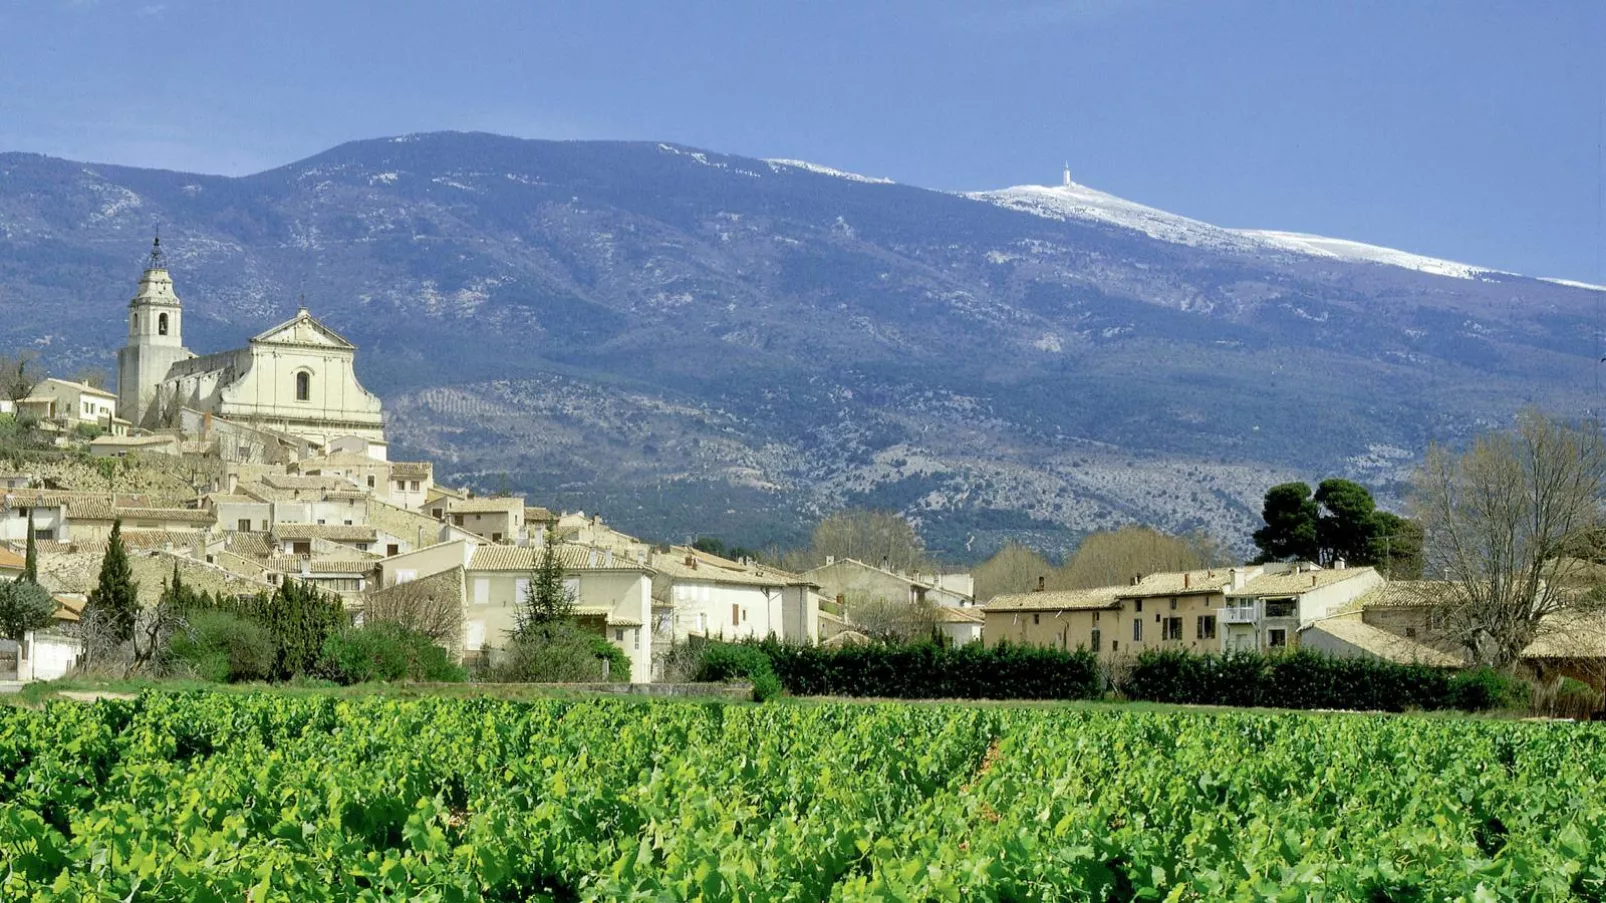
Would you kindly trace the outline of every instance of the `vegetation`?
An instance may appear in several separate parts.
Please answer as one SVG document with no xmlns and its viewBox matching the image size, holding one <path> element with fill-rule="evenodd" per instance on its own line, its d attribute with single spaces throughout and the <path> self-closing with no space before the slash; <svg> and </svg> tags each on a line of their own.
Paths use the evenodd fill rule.
<svg viewBox="0 0 1606 903">
<path fill-rule="evenodd" d="M 13 581 L 0 580 L 0 638 L 6 639 L 21 643 L 28 632 L 51 625 L 56 608 L 56 604 L 51 594 L 42 587 L 24 577 Z"/>
<path fill-rule="evenodd" d="M 999 594 L 1029 592 L 1041 583 L 1048 590 L 1076 589 L 1125 584 L 1137 575 L 1169 571 L 1193 570 L 1229 564 L 1231 554 L 1218 542 L 1202 532 L 1178 537 L 1144 526 L 1128 525 L 1117 530 L 1092 533 L 1084 539 L 1063 567 L 1054 567 L 1041 555 L 1020 543 L 1008 543 L 974 571 L 976 596 L 982 603 Z"/>
<path fill-rule="evenodd" d="M 81 623 L 86 634 L 84 638 L 84 657 L 92 662 L 109 650 L 132 641 L 140 610 L 137 593 L 139 585 L 133 580 L 132 572 L 121 536 L 121 520 L 113 523 L 107 549 L 103 556 L 96 587 L 89 592 Z"/>
<path fill-rule="evenodd" d="M 22 351 L 12 355 L 0 355 L 0 396 L 14 404 L 30 396 L 37 385 L 44 379 L 45 375 L 38 363 L 37 355 L 30 351 Z"/>
<path fill-rule="evenodd" d="M 541 553 L 530 575 L 525 596 L 516 614 L 514 639 L 529 640 L 550 633 L 553 627 L 572 621 L 575 600 L 574 594 L 565 583 L 563 566 L 558 551 L 559 543 L 554 523 L 548 523 L 544 531 Z"/>
<path fill-rule="evenodd" d="M 0 710 L 0 848 L 6 861 L 0 892 L 7 899 L 138 900 L 1042 900 L 1598 900 L 1606 890 L 1605 735 L 1586 726 L 1440 719 L 1010 707 L 876 705 L 753 706 L 634 703 L 183 693 Z"/>
<path fill-rule="evenodd" d="M 738 545 L 728 545 L 719 537 L 702 536 L 692 543 L 693 548 L 707 553 L 732 560 L 752 559 L 756 560 L 761 558 L 761 553 L 756 550 Z"/>
<path fill-rule="evenodd" d="M 1304 709 L 1338 709 L 1390 711 L 1458 709 L 1478 711 L 1496 708 L 1525 708 L 1524 683 L 1486 669 L 1462 672 L 1419 665 L 1406 665 L 1353 657 L 1332 657 L 1312 652 L 1200 654 L 1177 651 L 1147 651 L 1140 653 L 1120 681 L 1120 690 L 1130 699 L 1155 702 Z"/>
<path fill-rule="evenodd" d="M 170 664 L 200 679 L 215 682 L 242 682 L 266 680 L 272 676 L 275 664 L 275 645 L 267 629 L 254 621 L 223 610 L 202 610 L 189 615 L 186 629 L 173 637 L 170 643 Z"/>
<path fill-rule="evenodd" d="M 500 660 L 484 674 L 490 680 L 500 682 L 536 683 L 560 683 L 609 681 L 624 682 L 630 679 L 630 661 L 624 652 L 597 632 L 580 626 L 571 621 L 560 621 L 512 638 L 501 652 Z"/>
<path fill-rule="evenodd" d="M 1368 489 L 1347 479 L 1332 478 L 1322 481 L 1314 492 L 1303 482 L 1282 483 L 1267 490 L 1263 507 L 1264 526 L 1253 534 L 1254 543 L 1260 550 L 1259 562 L 1298 560 L 1330 565 L 1342 559 L 1349 564 L 1377 566 L 1393 578 L 1414 579 L 1422 574 L 1421 528 L 1416 524 L 1389 512 L 1379 511 Z"/>
<path fill-rule="evenodd" d="M 930 567 L 922 538 L 909 521 L 897 512 L 860 509 L 843 509 L 823 519 L 813 530 L 809 548 L 781 555 L 781 566 L 800 571 L 823 565 L 830 559 L 850 558 L 895 571 L 918 571 Z"/>
<path fill-rule="evenodd" d="M 1603 603 L 1590 576 L 1594 539 L 1602 525 L 1601 505 L 1606 492 L 1606 442 L 1597 423 L 1572 425 L 1529 409 L 1520 415 L 1515 429 L 1480 436 L 1470 449 L 1458 454 L 1440 446 L 1432 447 L 1416 477 L 1412 504 L 1423 526 L 1428 570 L 1445 578 L 1444 591 L 1435 599 L 1445 635 L 1460 642 L 1478 661 L 1498 667 L 1514 662 L 1535 638 L 1548 631 L 1565 632 L 1575 617 L 1600 613 Z"/>
<path fill-rule="evenodd" d="M 425 635 L 394 623 L 381 622 L 347 629 L 325 639 L 317 671 L 318 675 L 340 684 L 348 685 L 373 681 L 411 681 L 456 682 L 465 679 L 464 670 L 453 664 L 446 651 Z"/>
<path fill-rule="evenodd" d="M 844 600 L 845 612 L 855 630 L 877 641 L 891 643 L 907 643 L 931 640 L 937 628 L 937 607 L 933 602 L 873 595 L 864 595 L 849 593 Z"/>
</svg>

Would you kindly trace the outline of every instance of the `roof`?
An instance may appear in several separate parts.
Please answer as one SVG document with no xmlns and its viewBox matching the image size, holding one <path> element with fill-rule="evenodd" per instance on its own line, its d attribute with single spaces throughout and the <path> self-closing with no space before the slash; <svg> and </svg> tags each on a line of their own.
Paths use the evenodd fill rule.
<svg viewBox="0 0 1606 903">
<path fill-rule="evenodd" d="M 1415 607 L 1437 604 L 1446 597 L 1446 592 L 1452 587 L 1448 581 L 1417 580 L 1392 580 L 1377 587 L 1357 599 L 1358 608 Z"/>
<path fill-rule="evenodd" d="M 511 512 L 522 513 L 526 507 L 524 498 L 514 497 L 482 497 L 455 501 L 448 503 L 447 512 L 454 514 Z"/>
<path fill-rule="evenodd" d="M 135 519 L 181 521 L 193 523 L 215 523 L 215 516 L 212 511 L 197 509 L 177 508 L 124 507 L 113 509 L 114 516 L 123 519 Z M 69 512 L 72 516 L 81 517 L 78 506 L 69 506 Z"/>
<path fill-rule="evenodd" d="M 20 570 L 25 567 L 26 563 L 25 557 L 17 554 L 3 547 L 0 547 L 0 568 Z"/>
<path fill-rule="evenodd" d="M 1099 587 L 1090 589 L 1062 590 L 996 595 L 983 607 L 986 612 L 1008 611 L 1087 610 L 1100 610 L 1118 607 L 1118 601 L 1130 587 Z"/>
<path fill-rule="evenodd" d="M 263 474 L 258 481 L 272 488 L 296 490 L 318 490 L 322 491 L 350 489 L 354 484 L 346 478 L 330 475 L 313 475 Z"/>
<path fill-rule="evenodd" d="M 803 577 L 822 571 L 844 566 L 850 566 L 883 574 L 914 586 L 929 588 L 933 588 L 932 584 L 905 574 L 899 573 L 855 559 L 845 557 L 836 559 L 829 563 L 803 572 Z"/>
<path fill-rule="evenodd" d="M 133 447 L 140 447 L 150 445 L 175 445 L 179 441 L 176 437 L 164 435 L 150 436 L 129 436 L 103 435 L 90 440 L 90 446 Z"/>
<path fill-rule="evenodd" d="M 1218 568 L 1176 572 L 1160 572 L 1144 576 L 1134 585 L 1119 587 L 1121 598 L 1141 598 L 1222 592 L 1232 584 L 1231 568 Z"/>
<path fill-rule="evenodd" d="M 278 540 L 299 540 L 322 539 L 336 541 L 377 542 L 377 531 L 370 525 L 301 524 L 278 524 L 273 527 L 272 534 Z"/>
<path fill-rule="evenodd" d="M 1329 569 L 1295 573 L 1265 575 L 1251 579 L 1241 590 L 1228 590 L 1227 595 L 1233 597 L 1259 597 L 1299 595 L 1316 589 L 1359 577 L 1376 573 L 1372 567 L 1355 567 L 1340 569 Z"/>
<path fill-rule="evenodd" d="M 238 555 L 255 558 L 265 558 L 270 556 L 275 552 L 268 533 L 231 531 L 226 534 L 226 548 Z"/>
<path fill-rule="evenodd" d="M 180 532 L 161 530 L 132 530 L 120 534 L 126 548 L 155 549 L 168 544 L 185 549 L 190 549 L 197 539 L 207 535 L 201 531 Z"/>
<path fill-rule="evenodd" d="M 542 550 L 536 547 L 527 547 L 500 545 L 483 545 L 476 548 L 469 563 L 469 570 L 484 571 L 531 571 L 537 566 Z M 565 570 L 647 570 L 646 566 L 629 557 L 590 547 L 572 544 L 558 544 L 559 558 Z"/>
<path fill-rule="evenodd" d="M 1402 664 L 1420 664 L 1438 667 L 1458 667 L 1465 663 L 1456 656 L 1442 652 L 1415 640 L 1398 635 L 1366 623 L 1353 616 L 1341 616 L 1318 621 L 1304 629 L 1322 631 L 1354 647 L 1381 659 Z"/>
<path fill-rule="evenodd" d="M 984 617 L 979 610 L 972 608 L 967 608 L 951 606 L 938 606 L 936 610 L 936 618 L 939 623 L 971 623 L 980 624 L 984 622 Z"/>
<path fill-rule="evenodd" d="M 713 582 L 757 586 L 778 587 L 808 582 L 791 573 L 758 565 L 746 565 L 683 546 L 675 546 L 669 553 L 653 556 L 652 567 L 672 580 Z M 696 565 L 687 565 L 689 557 Z"/>
<path fill-rule="evenodd" d="M 304 565 L 306 573 L 319 574 L 365 575 L 374 569 L 374 559 L 357 559 L 345 560 L 321 558 L 307 558 L 303 556 L 287 555 L 269 557 L 263 564 L 269 570 L 281 573 L 294 574 L 302 573 Z"/>
<path fill-rule="evenodd" d="M 81 620 L 81 616 L 87 600 L 82 594 L 57 594 L 52 597 L 57 606 L 53 614 L 53 618 L 61 621 L 76 622 Z"/>
<path fill-rule="evenodd" d="M 355 351 L 355 346 L 312 316 L 302 307 L 294 317 L 256 335 L 249 340 L 251 344 L 262 343 L 306 345 L 325 348 L 332 347 Z"/>
<path fill-rule="evenodd" d="M 391 467 L 390 462 L 357 452 L 338 451 L 303 459 L 294 465 L 300 473 L 325 467 L 355 466 Z"/>
<path fill-rule="evenodd" d="M 550 521 L 555 521 L 557 517 L 554 512 L 544 507 L 536 506 L 527 506 L 524 510 L 525 522 L 532 524 L 545 524 Z"/>
<path fill-rule="evenodd" d="M 118 397 L 115 393 L 91 386 L 85 383 L 57 378 L 48 378 L 43 381 L 65 386 L 86 394 L 92 394 L 102 397 L 113 399 Z"/>
<path fill-rule="evenodd" d="M 399 461 L 391 463 L 392 478 L 406 478 L 410 479 L 431 477 L 433 472 L 433 462 L 403 462 Z"/>
<path fill-rule="evenodd" d="M 1590 611 L 1562 611 L 1543 618 L 1539 632 L 1522 653 L 1522 658 L 1606 658 L 1606 613 Z"/>
</svg>

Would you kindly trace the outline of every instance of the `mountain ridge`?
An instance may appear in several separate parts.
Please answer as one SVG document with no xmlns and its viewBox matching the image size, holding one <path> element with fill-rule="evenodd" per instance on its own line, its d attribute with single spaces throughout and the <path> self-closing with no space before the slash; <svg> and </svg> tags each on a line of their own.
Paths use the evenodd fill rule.
<svg viewBox="0 0 1606 903">
<path fill-rule="evenodd" d="M 1083 532 L 1137 519 L 1170 529 L 1210 529 L 1242 545 L 1266 484 L 1288 477 L 1342 473 L 1369 481 L 1396 504 L 1410 463 L 1429 440 L 1456 441 L 1532 402 L 1567 411 L 1590 407 L 1594 291 L 1481 269 L 1468 279 L 1278 247 L 1248 230 L 1221 230 L 1223 245 L 1169 241 L 1106 219 L 1046 216 L 968 193 L 938 192 L 789 160 L 761 160 L 657 142 L 541 142 L 475 133 L 429 133 L 344 143 L 307 159 L 247 176 L 204 176 L 0 153 L 0 345 L 36 345 L 61 367 L 106 361 L 123 334 L 122 309 L 156 217 L 188 310 L 186 341 L 199 352 L 234 346 L 306 298 L 316 314 L 359 344 L 359 376 L 384 397 L 398 451 L 435 457 L 443 476 L 526 489 L 539 500 L 593 510 L 653 537 L 716 533 L 748 545 L 797 540 L 811 518 L 839 504 L 876 504 L 909 512 L 940 552 L 971 557 L 1015 534 L 1063 551 Z M 1149 207 L 1156 230 L 1186 219 Z"/>
</svg>

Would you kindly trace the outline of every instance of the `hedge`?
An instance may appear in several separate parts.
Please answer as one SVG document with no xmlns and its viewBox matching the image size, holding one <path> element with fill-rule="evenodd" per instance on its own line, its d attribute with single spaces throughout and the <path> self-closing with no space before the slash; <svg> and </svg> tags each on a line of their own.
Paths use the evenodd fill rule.
<svg viewBox="0 0 1606 903">
<path fill-rule="evenodd" d="M 1139 654 L 1119 686 L 1128 699 L 1169 703 L 1309 709 L 1333 709 L 1390 711 L 1451 709 L 1482 710 L 1504 706 L 1520 695 L 1513 680 L 1488 670 L 1463 671 L 1350 657 L 1334 657 L 1303 650 L 1285 653 L 1254 653 L 1198 654 L 1176 651 L 1147 651 Z"/>
<path fill-rule="evenodd" d="M 1045 648 L 1004 644 L 989 648 L 978 643 L 957 647 L 929 643 L 900 646 L 864 645 L 831 649 L 766 641 L 741 645 L 763 652 L 782 686 L 789 694 L 912 699 L 958 698 L 975 699 L 1080 699 L 1097 697 L 1102 692 L 1102 678 L 1096 656 L 1086 651 L 1069 652 Z M 711 644 L 710 654 L 730 656 L 713 650 L 732 644 Z"/>
</svg>

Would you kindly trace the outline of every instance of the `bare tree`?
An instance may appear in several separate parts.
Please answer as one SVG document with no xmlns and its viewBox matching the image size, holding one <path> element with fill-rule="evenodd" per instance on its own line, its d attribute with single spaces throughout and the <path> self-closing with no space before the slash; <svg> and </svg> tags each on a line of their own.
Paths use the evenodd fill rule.
<svg viewBox="0 0 1606 903">
<path fill-rule="evenodd" d="M 911 523 L 903 516 L 894 512 L 859 509 L 846 509 L 831 515 L 820 522 L 813 531 L 810 549 L 803 560 L 786 559 L 788 566 L 803 570 L 823 564 L 828 557 L 853 558 L 871 565 L 910 572 L 922 570 L 929 565 L 922 539 Z"/>
<path fill-rule="evenodd" d="M 461 639 L 462 611 L 460 595 L 453 581 L 425 578 L 378 590 L 369 595 L 363 609 L 364 624 L 393 623 L 426 636 L 433 642 L 448 648 L 456 648 Z M 448 573 L 442 577 L 456 578 L 455 573 Z"/>
<path fill-rule="evenodd" d="M 850 594 L 844 601 L 847 618 L 854 628 L 872 638 L 883 642 L 898 643 L 917 642 L 931 637 L 937 623 L 936 607 L 932 603 L 905 599 L 894 599 L 877 596 Z"/>
<path fill-rule="evenodd" d="M 0 355 L 0 395 L 15 404 L 31 394 L 44 377 L 43 370 L 39 367 L 36 356 L 33 352 L 24 350 L 12 355 Z"/>
<path fill-rule="evenodd" d="M 105 389 L 108 379 L 105 370 L 95 367 L 85 367 L 77 372 L 73 380 L 96 389 Z"/>
<path fill-rule="evenodd" d="M 976 602 L 983 603 L 1000 594 L 1028 592 L 1035 588 L 1039 578 L 1045 578 L 1057 569 L 1037 551 L 1021 543 L 1011 540 L 973 570 Z"/>
<path fill-rule="evenodd" d="M 1520 413 L 1515 429 L 1480 436 L 1469 450 L 1459 454 L 1434 445 L 1416 476 L 1412 505 L 1424 531 L 1426 573 L 1444 580 L 1434 606 L 1435 629 L 1465 647 L 1476 662 L 1497 666 L 1511 665 L 1534 640 L 1600 608 L 1600 593 L 1591 591 L 1590 564 L 1585 558 L 1589 538 L 1600 523 L 1602 495 L 1606 487 L 1606 446 L 1597 423 L 1570 425 L 1531 409 Z"/>
<path fill-rule="evenodd" d="M 1134 576 L 1159 572 L 1191 570 L 1230 563 L 1223 547 L 1205 534 L 1197 533 L 1185 537 L 1166 534 L 1145 526 L 1129 525 L 1112 532 L 1094 533 L 1085 538 L 1063 569 L 1049 578 L 1050 588 L 1076 589 L 1125 584 Z"/>
</svg>

